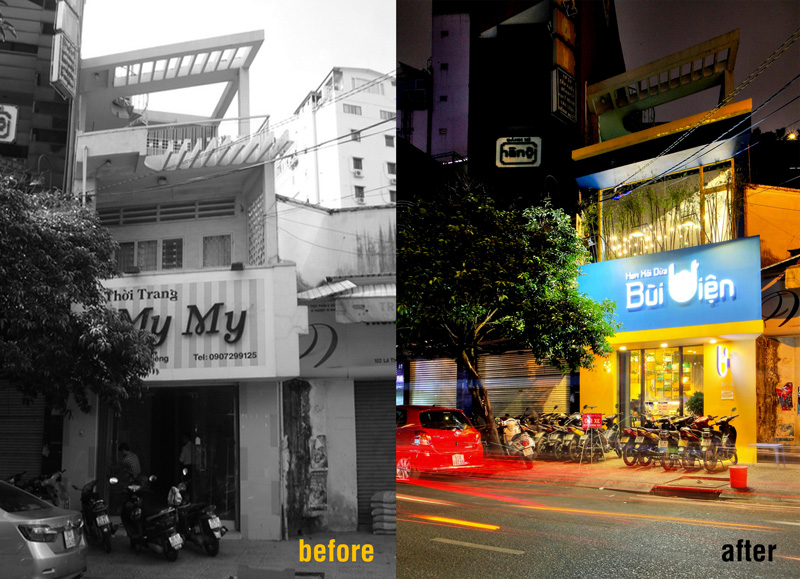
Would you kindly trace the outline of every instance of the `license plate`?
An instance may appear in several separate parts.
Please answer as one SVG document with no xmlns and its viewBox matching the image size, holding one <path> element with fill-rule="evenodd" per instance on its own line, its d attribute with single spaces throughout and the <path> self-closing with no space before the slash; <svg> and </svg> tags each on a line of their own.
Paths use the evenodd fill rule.
<svg viewBox="0 0 800 579">
<path fill-rule="evenodd" d="M 109 517 L 106 515 L 101 515 L 96 518 L 96 523 L 98 527 L 106 525 L 109 525 L 110 523 Z"/>
<path fill-rule="evenodd" d="M 217 516 L 210 518 L 208 522 L 210 528 L 213 529 L 219 528 L 221 525 L 220 520 Z"/>
<path fill-rule="evenodd" d="M 523 455 L 525 456 L 529 456 L 533 454 L 533 449 L 529 447 L 527 447 L 523 449 Z"/>
<path fill-rule="evenodd" d="M 549 437 L 551 441 L 552 440 L 557 440 L 559 437 L 559 433 L 551 433 Z"/>
<path fill-rule="evenodd" d="M 701 442 L 701 447 L 704 448 L 708 447 L 711 445 L 711 441 L 706 439 L 703 439 Z"/>
<path fill-rule="evenodd" d="M 455 454 L 453 455 L 452 456 L 452 462 L 453 466 L 457 466 L 464 465 L 465 463 L 464 456 L 461 454 Z"/>
<path fill-rule="evenodd" d="M 568 434 L 564 436 L 564 441 L 568 441 L 573 439 L 575 435 L 573 434 Z"/>
<path fill-rule="evenodd" d="M 175 549 L 180 549 L 183 543 L 182 537 L 178 534 L 175 534 L 170 536 L 169 541 L 170 541 L 170 545 Z"/>
<path fill-rule="evenodd" d="M 660 440 L 658 444 L 658 448 L 660 449 L 664 448 L 664 449 L 668 448 L 668 441 L 666 440 Z"/>
<path fill-rule="evenodd" d="M 621 442 L 624 444 L 628 443 L 629 442 L 631 437 L 629 436 L 624 436 Z"/>
<path fill-rule="evenodd" d="M 644 436 L 636 436 L 635 441 L 637 443 L 642 443 L 644 440 Z"/>
<path fill-rule="evenodd" d="M 679 447 L 688 447 L 688 440 L 682 439 L 679 442 Z"/>
<path fill-rule="evenodd" d="M 579 440 L 580 443 L 586 443 L 584 442 L 588 439 L 588 435 L 582 435 Z"/>
<path fill-rule="evenodd" d="M 69 529 L 64 531 L 65 546 L 66 549 L 71 549 L 76 545 L 76 541 L 75 534 L 73 529 Z"/>
</svg>

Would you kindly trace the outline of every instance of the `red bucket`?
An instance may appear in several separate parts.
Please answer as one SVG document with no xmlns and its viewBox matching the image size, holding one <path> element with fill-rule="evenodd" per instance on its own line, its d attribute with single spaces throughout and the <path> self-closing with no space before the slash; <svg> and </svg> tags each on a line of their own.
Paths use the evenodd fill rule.
<svg viewBox="0 0 800 579">
<path fill-rule="evenodd" d="M 733 466 L 733 465 L 729 467 L 730 473 L 730 484 L 732 488 L 747 488 L 747 466 Z"/>
</svg>

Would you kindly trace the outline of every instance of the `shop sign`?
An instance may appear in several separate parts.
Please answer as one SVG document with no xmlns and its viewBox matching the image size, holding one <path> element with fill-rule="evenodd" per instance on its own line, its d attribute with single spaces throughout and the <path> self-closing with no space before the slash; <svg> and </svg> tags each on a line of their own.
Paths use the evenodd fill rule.
<svg viewBox="0 0 800 579">
<path fill-rule="evenodd" d="M 16 139 L 17 131 L 18 107 L 11 105 L 0 104 L 0 143 L 14 143 Z"/>
<path fill-rule="evenodd" d="M 496 140 L 496 167 L 538 167 L 541 163 L 541 138 L 537 137 L 503 137 Z"/>
<path fill-rule="evenodd" d="M 581 290 L 596 300 L 610 299 L 615 302 L 618 320 L 623 324 L 623 331 L 631 331 L 757 320 L 761 319 L 760 258 L 759 237 L 738 240 L 591 264 L 583 267 L 583 275 L 579 280 Z"/>
<path fill-rule="evenodd" d="M 602 428 L 602 413 L 586 413 L 582 415 L 583 429 L 597 429 Z"/>
<path fill-rule="evenodd" d="M 390 377 L 396 366 L 395 344 L 396 345 L 395 332 L 396 326 L 394 322 L 370 322 L 354 323 L 350 320 L 344 323 L 339 322 L 339 307 L 334 299 L 309 303 L 308 324 L 308 333 L 299 336 L 299 350 L 300 376 L 307 378 L 332 378 L 339 377 L 360 378 L 380 378 Z"/>
<path fill-rule="evenodd" d="M 105 295 L 109 306 L 117 310 L 137 328 L 151 332 L 156 338 L 156 373 L 149 378 L 155 380 L 191 379 L 196 377 L 234 379 L 278 376 L 276 352 L 269 350 L 279 341 L 276 336 L 273 296 L 267 293 L 273 285 L 263 271 L 254 270 L 233 278 L 221 272 L 210 272 L 206 276 L 190 275 L 128 277 L 105 281 Z M 287 291 L 294 292 L 294 287 L 286 287 Z"/>
</svg>

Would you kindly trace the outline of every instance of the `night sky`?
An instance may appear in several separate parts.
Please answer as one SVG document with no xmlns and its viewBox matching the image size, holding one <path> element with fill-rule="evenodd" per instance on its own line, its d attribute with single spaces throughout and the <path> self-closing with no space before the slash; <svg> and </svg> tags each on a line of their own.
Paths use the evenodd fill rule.
<svg viewBox="0 0 800 579">
<path fill-rule="evenodd" d="M 626 69 L 630 70 L 738 28 L 741 33 L 733 83 L 737 86 L 759 67 L 765 59 L 800 27 L 800 0 L 615 0 Z M 430 0 L 397 0 L 397 61 L 423 69 L 430 55 Z M 800 40 L 798 40 L 733 100 L 738 101 L 752 97 L 754 110 L 800 72 Z M 752 125 L 766 132 L 784 127 L 800 130 L 800 98 L 773 115 L 769 114 L 800 94 L 800 78 L 752 118 Z M 656 121 L 663 122 L 713 109 L 717 104 L 719 89 L 715 88 L 656 110 Z"/>
</svg>

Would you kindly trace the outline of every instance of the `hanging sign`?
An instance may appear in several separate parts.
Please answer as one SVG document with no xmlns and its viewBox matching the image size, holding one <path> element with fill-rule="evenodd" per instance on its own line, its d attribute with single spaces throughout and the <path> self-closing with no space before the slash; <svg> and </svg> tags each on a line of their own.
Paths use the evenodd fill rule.
<svg viewBox="0 0 800 579">
<path fill-rule="evenodd" d="M 15 143 L 17 131 L 18 107 L 17 106 L 0 104 L 0 143 Z"/>
<path fill-rule="evenodd" d="M 538 167 L 541 163 L 541 138 L 537 137 L 506 137 L 497 139 L 496 144 L 496 167 Z"/>
</svg>

